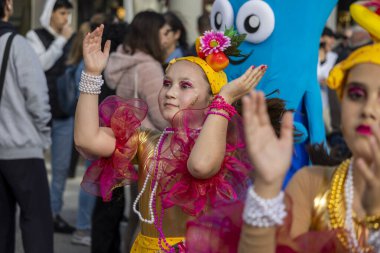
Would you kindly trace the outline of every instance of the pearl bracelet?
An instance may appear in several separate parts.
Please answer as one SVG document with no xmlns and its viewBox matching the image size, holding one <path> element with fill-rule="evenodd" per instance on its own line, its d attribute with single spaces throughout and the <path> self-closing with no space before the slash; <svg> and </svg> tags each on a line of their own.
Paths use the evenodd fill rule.
<svg viewBox="0 0 380 253">
<path fill-rule="evenodd" d="M 83 93 L 95 95 L 99 95 L 101 92 L 101 86 L 102 86 L 104 82 L 101 75 L 97 76 L 90 75 L 82 71 L 81 76 L 81 78 L 79 84 L 79 91 Z"/>
<path fill-rule="evenodd" d="M 285 209 L 284 197 L 284 193 L 282 190 L 276 198 L 269 199 L 265 199 L 258 196 L 254 190 L 254 186 L 251 186 L 248 191 L 245 205 L 243 214 L 243 218 L 244 222 L 252 226 L 256 227 L 265 228 L 283 224 L 283 219 L 286 217 L 287 213 Z"/>
<path fill-rule="evenodd" d="M 380 230 L 370 230 L 368 242 L 369 246 L 370 245 L 374 248 L 374 252 L 380 252 Z"/>
</svg>

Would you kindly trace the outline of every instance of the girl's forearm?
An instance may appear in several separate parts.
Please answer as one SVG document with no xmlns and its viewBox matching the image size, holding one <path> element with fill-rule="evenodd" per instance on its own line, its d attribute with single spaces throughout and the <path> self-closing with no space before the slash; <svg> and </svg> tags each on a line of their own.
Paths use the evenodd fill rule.
<svg viewBox="0 0 380 253">
<path fill-rule="evenodd" d="M 207 117 L 200 134 L 191 152 L 188 162 L 188 167 L 189 171 L 194 177 L 199 178 L 208 178 L 216 174 L 219 170 L 223 161 L 225 153 L 226 147 L 226 140 L 228 121 L 227 119 L 221 116 L 212 114 Z"/>
</svg>

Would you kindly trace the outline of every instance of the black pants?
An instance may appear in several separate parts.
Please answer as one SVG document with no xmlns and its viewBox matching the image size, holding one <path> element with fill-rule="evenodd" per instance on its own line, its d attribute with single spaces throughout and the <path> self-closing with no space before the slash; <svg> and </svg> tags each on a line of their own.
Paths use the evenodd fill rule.
<svg viewBox="0 0 380 253">
<path fill-rule="evenodd" d="M 92 223 L 91 236 L 92 240 L 91 247 L 91 253 L 119 253 L 121 244 L 120 231 L 120 223 L 123 217 L 124 208 L 125 204 L 124 191 L 124 187 L 119 187 L 112 191 L 112 198 L 110 202 L 103 202 L 102 198 L 97 197 L 96 201 L 92 216 Z"/>
<path fill-rule="evenodd" d="M 5 253 L 13 253 L 15 250 L 15 223 L 16 203 L 18 203 L 21 209 L 20 218 L 20 226 L 22 234 L 23 245 L 25 253 L 53 253 L 53 228 L 48 183 L 45 165 L 43 159 L 20 159 L 16 160 L 0 160 L 0 252 Z"/>
</svg>

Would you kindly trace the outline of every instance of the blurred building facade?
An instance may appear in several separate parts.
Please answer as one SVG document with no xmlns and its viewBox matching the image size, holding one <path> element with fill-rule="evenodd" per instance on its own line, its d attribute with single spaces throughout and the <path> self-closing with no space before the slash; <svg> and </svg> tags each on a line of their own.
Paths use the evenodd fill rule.
<svg viewBox="0 0 380 253">
<path fill-rule="evenodd" d="M 75 30 L 82 22 L 89 20 L 92 15 L 98 12 L 102 12 L 110 16 L 130 22 L 135 14 L 142 10 L 151 9 L 161 12 L 169 10 L 176 12 L 182 19 L 188 31 L 188 36 L 189 42 L 194 41 L 197 35 L 196 22 L 198 16 L 206 12 L 210 12 L 212 4 L 214 0 L 128 0 L 71 0 L 74 6 L 74 10 L 72 16 L 72 24 Z M 14 0 L 14 6 L 15 12 L 11 21 L 18 29 L 21 34 L 25 34 L 29 29 L 39 27 L 40 25 L 39 20 L 45 0 Z M 346 26 L 350 25 L 352 21 L 348 12 L 348 7 L 355 0 L 340 0 L 335 10 L 332 14 L 328 22 L 328 26 L 335 30 L 341 26 Z"/>
</svg>

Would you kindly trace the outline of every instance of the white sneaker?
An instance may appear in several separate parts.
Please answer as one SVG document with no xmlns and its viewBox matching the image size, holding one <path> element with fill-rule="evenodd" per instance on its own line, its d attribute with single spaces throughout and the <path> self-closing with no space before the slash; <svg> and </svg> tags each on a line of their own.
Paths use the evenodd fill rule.
<svg viewBox="0 0 380 253">
<path fill-rule="evenodd" d="M 73 234 L 71 239 L 71 243 L 74 244 L 86 246 L 90 247 L 91 245 L 91 235 L 90 230 L 76 230 Z"/>
</svg>

